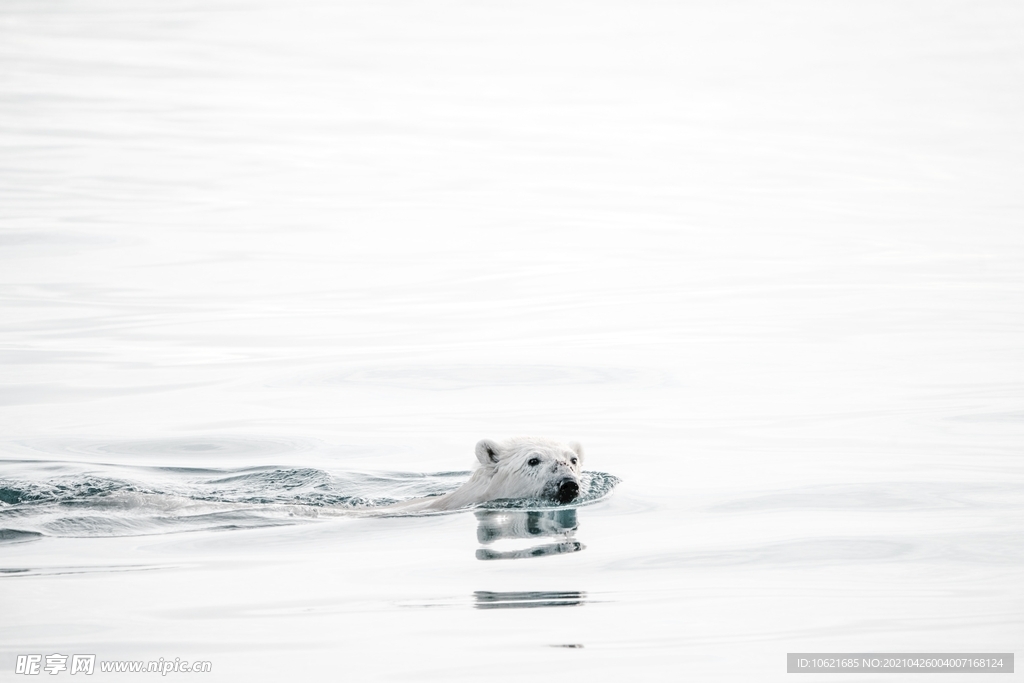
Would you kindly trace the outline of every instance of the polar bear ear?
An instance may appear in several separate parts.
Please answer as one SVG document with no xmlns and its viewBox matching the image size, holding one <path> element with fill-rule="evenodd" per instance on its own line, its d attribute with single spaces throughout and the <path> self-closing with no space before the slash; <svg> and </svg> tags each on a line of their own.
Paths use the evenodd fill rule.
<svg viewBox="0 0 1024 683">
<path fill-rule="evenodd" d="M 584 458 L 584 454 L 582 445 L 578 442 L 574 441 L 568 444 L 569 446 L 577 455 L 581 465 Z"/>
<path fill-rule="evenodd" d="M 490 465 L 496 463 L 499 457 L 500 448 L 496 442 L 488 439 L 483 439 L 476 444 L 475 451 L 477 457 L 481 464 L 486 465 Z"/>
</svg>

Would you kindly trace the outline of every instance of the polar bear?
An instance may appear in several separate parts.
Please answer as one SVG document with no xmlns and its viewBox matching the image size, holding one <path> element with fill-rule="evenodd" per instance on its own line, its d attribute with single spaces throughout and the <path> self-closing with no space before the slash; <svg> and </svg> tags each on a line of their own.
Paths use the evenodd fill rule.
<svg viewBox="0 0 1024 683">
<path fill-rule="evenodd" d="M 576 442 L 565 444 L 550 439 L 527 437 L 516 437 L 500 443 L 485 438 L 476 444 L 475 451 L 479 464 L 468 481 L 458 489 L 445 495 L 423 501 L 412 501 L 394 506 L 407 509 L 432 510 L 450 510 L 498 499 L 537 498 L 559 503 L 568 503 L 579 496 L 583 451 L 582 446 Z"/>
</svg>

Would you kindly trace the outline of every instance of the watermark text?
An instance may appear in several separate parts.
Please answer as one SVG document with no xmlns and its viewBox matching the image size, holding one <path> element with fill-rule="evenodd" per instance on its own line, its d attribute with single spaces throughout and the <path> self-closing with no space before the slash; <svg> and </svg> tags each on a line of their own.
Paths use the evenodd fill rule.
<svg viewBox="0 0 1024 683">
<path fill-rule="evenodd" d="M 32 676 L 41 675 L 57 675 L 62 673 L 92 675 L 98 670 L 104 673 L 157 673 L 164 675 L 171 673 L 207 673 L 212 671 L 212 661 L 185 661 L 178 657 L 171 659 L 160 658 L 157 660 L 98 660 L 96 654 L 77 654 L 67 655 L 56 653 L 47 655 L 39 654 L 16 655 L 15 673 Z"/>
</svg>

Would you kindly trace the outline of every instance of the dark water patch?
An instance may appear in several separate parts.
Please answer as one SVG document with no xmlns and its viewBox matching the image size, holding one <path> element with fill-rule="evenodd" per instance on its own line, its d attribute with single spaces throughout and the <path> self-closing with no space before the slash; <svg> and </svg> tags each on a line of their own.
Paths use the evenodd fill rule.
<svg viewBox="0 0 1024 683">
<path fill-rule="evenodd" d="M 474 596 L 475 602 L 474 606 L 478 609 L 514 609 L 577 606 L 585 604 L 587 600 L 587 594 L 582 591 L 559 591 L 549 592 L 543 591 L 509 592 L 475 591 Z"/>
<path fill-rule="evenodd" d="M 162 565 L 112 565 L 108 566 L 82 566 L 50 567 L 0 568 L 0 578 L 16 578 L 28 576 L 44 576 L 122 572 L 145 571 L 150 571 L 170 568 L 170 566 Z"/>
<path fill-rule="evenodd" d="M 9 483 L 0 489 L 0 501 L 12 506 L 19 505 L 47 504 L 76 505 L 101 498 L 115 492 L 122 491 L 139 492 L 143 490 L 126 481 L 96 476 L 85 475 L 81 477 L 68 477 L 42 482 Z M 0 513 L 6 511 L 0 507 Z"/>
<path fill-rule="evenodd" d="M 476 551 L 475 555 L 478 560 L 486 561 L 493 560 L 506 560 L 529 559 L 580 552 L 587 547 L 578 541 L 572 540 L 566 542 L 541 545 L 523 549 L 502 551 L 489 548 L 481 548 Z"/>
<path fill-rule="evenodd" d="M 42 538 L 43 534 L 38 532 L 4 528 L 0 528 L 0 544 L 9 544 L 34 541 Z"/>
</svg>

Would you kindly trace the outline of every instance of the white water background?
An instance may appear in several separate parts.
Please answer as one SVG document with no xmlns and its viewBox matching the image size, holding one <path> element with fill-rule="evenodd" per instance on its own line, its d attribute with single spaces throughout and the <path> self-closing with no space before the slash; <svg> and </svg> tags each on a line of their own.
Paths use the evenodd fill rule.
<svg viewBox="0 0 1024 683">
<path fill-rule="evenodd" d="M 1024 631 L 1024 201 L 1024 12 L 1018 2 L 471 2 L 2 0 L 0 29 L 0 481 L 12 488 L 116 480 L 179 497 L 92 495 L 40 512 L 8 503 L 0 552 L 0 678 L 12 677 L 17 654 L 94 653 L 100 659 L 210 659 L 209 680 L 785 680 L 785 652 L 1018 652 Z M 193 501 L 195 479 L 244 470 L 393 483 L 471 468 L 475 441 L 523 433 L 582 441 L 588 468 L 623 480 L 611 494 L 564 517 L 511 511 L 394 518 L 351 516 L 309 502 L 223 506 Z M 288 492 L 269 480 L 268 499 Z"/>
</svg>

